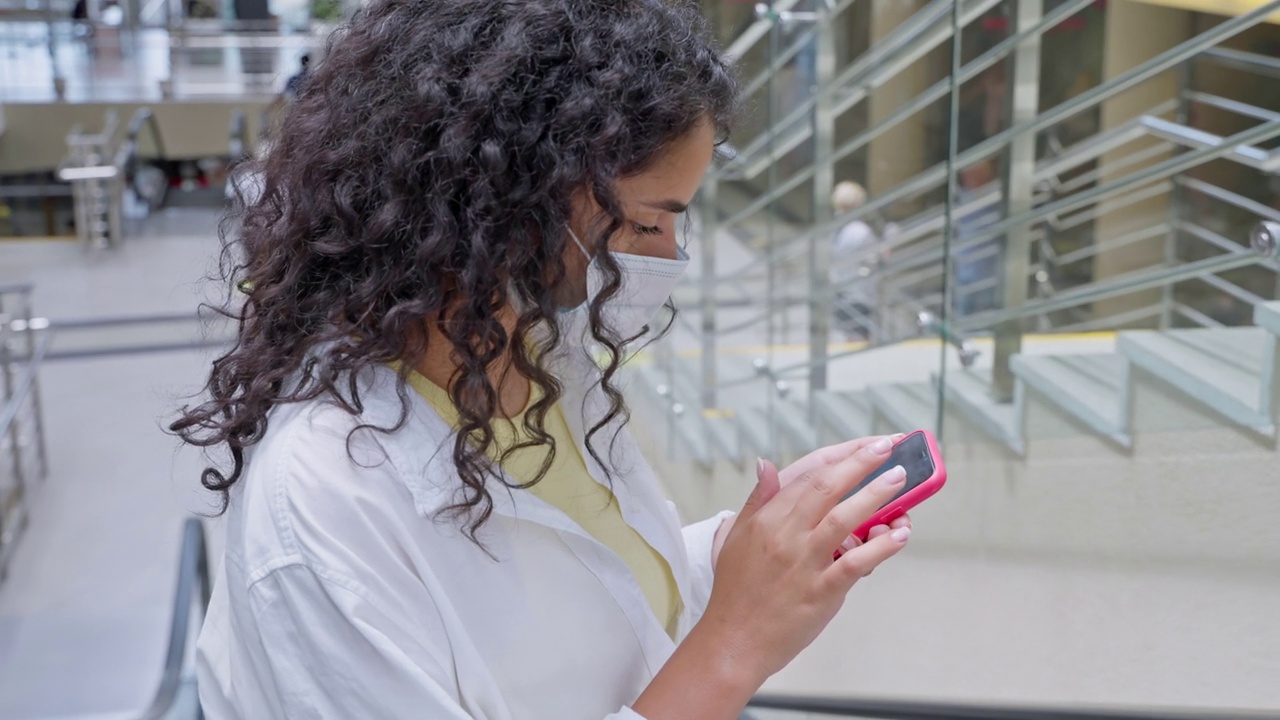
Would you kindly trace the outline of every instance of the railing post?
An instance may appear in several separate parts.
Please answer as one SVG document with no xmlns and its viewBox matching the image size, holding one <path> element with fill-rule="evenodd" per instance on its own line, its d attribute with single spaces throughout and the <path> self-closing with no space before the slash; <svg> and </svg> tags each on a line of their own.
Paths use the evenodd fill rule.
<svg viewBox="0 0 1280 720">
<path fill-rule="evenodd" d="M 16 317 L 6 311 L 3 297 L 0 297 L 0 322 L 9 326 L 0 329 L 0 379 L 2 379 L 3 399 L 0 408 L 6 408 L 15 396 L 11 348 L 9 339 L 12 332 L 13 322 Z M 20 502 L 25 492 L 26 481 L 22 456 L 21 438 L 17 418 L 9 426 L 9 444 L 12 455 L 12 473 L 16 484 L 13 490 Z M 0 527 L 7 518 L 7 508 L 0 503 Z M 9 528 L 0 528 L 0 532 L 7 532 Z M 9 500 L 0 495 L 0 502 Z"/>
<path fill-rule="evenodd" d="M 1178 245 L 1183 219 L 1183 205 L 1186 201 L 1187 193 L 1181 183 L 1179 174 L 1170 179 L 1173 183 L 1168 212 L 1168 227 L 1164 244 L 1164 262 L 1167 267 L 1176 262 Z M 1190 127 L 1190 107 L 1189 94 L 1193 89 L 1193 68 L 1194 58 L 1183 61 L 1178 68 L 1178 88 L 1177 105 L 1175 121 L 1181 126 Z M 1173 285 L 1169 284 L 1162 289 L 1159 328 L 1164 329 L 1172 328 L 1174 302 Z M 1181 151 L 1175 147 L 1174 153 Z"/>
<path fill-rule="evenodd" d="M 30 396 L 32 407 L 37 459 L 39 463 L 38 479 L 44 479 L 48 471 L 48 460 L 42 406 L 40 395 L 38 373 L 32 373 Z M 30 365 L 36 363 L 36 328 L 33 324 L 33 315 L 31 301 L 31 291 L 29 289 L 21 293 L 22 318 L 26 339 L 26 360 Z"/>
<path fill-rule="evenodd" d="M 1013 55 L 1010 100 L 1010 124 L 1015 127 L 1034 121 L 1038 113 L 1041 43 L 1039 34 L 1029 32 L 1018 43 Z M 1036 144 L 1036 132 L 1023 131 L 1014 136 L 1010 142 L 1003 180 L 1004 217 L 1008 218 L 1028 212 L 1032 207 Z M 1008 311 L 1025 305 L 1029 278 L 1031 224 L 1011 227 L 1005 235 L 1003 293 L 1003 307 Z M 1021 350 L 1022 322 L 1012 318 L 995 327 L 994 360 L 992 390 L 996 402 L 1013 402 L 1015 379 L 1010 369 L 1010 358 Z M 1043 13 L 1043 0 L 1018 0 L 1016 7 L 1015 32 L 1028 31 L 1041 20 Z"/>
<path fill-rule="evenodd" d="M 716 407 L 717 362 L 716 349 L 716 248 L 719 219 L 718 214 L 718 180 L 714 171 L 709 174 L 701 189 L 702 210 L 700 214 L 701 238 L 701 286 L 700 290 L 701 314 L 701 383 L 700 392 L 702 409 Z"/>
<path fill-rule="evenodd" d="M 812 116 L 814 145 L 813 220 L 817 228 L 829 224 L 833 216 L 831 197 L 834 180 L 834 132 L 835 118 L 832 112 L 833 93 L 825 92 L 835 76 L 835 31 L 833 18 L 827 15 L 816 18 L 815 47 L 815 103 Z M 809 261 L 810 299 L 810 391 L 826 389 L 828 382 L 827 364 L 833 291 L 830 281 L 832 239 L 818 232 L 810 236 Z"/>
</svg>

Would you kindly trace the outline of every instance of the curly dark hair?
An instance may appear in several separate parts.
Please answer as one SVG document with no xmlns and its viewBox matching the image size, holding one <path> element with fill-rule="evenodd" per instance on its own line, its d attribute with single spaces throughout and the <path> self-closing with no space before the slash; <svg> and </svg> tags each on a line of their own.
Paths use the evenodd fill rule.
<svg viewBox="0 0 1280 720">
<path fill-rule="evenodd" d="M 562 341 L 558 298 L 564 295 L 571 201 L 576 193 L 588 192 L 604 212 L 583 241 L 594 247 L 606 283 L 588 309 L 590 335 L 607 356 L 600 383 L 611 407 L 587 432 L 588 451 L 607 468 L 592 440 L 613 420 L 630 416 L 613 382 L 627 340 L 608 327 L 600 310 L 621 285 L 618 267 L 605 250 L 608 238 L 626 224 L 613 184 L 650 167 L 665 147 L 708 120 L 723 139 L 736 105 L 736 81 L 694 6 L 659 0 L 373 0 L 338 31 L 283 120 L 273 149 L 250 167 L 261 179 L 258 195 L 223 222 L 223 280 L 244 295 L 225 309 L 239 323 L 235 346 L 213 363 L 202 404 L 185 408 L 170 428 L 188 443 L 229 453 L 229 472 L 213 463 L 202 472 L 203 487 L 220 494 L 222 512 L 245 468 L 245 450 L 263 438 L 273 408 L 326 395 L 355 416 L 362 408 L 357 377 L 368 367 L 421 357 L 427 346 L 427 318 L 452 346 L 458 367 L 448 391 L 460 417 L 452 455 L 464 487 L 453 510 L 470 516 L 471 537 L 493 512 L 486 480 L 501 478 L 488 459 L 499 395 L 485 370 L 509 351 L 513 367 L 538 387 L 540 398 L 526 413 L 527 444 L 549 446 L 540 479 L 556 451 L 543 421 L 561 394 L 561 383 L 541 363 Z M 397 431 L 409 415 L 404 369 L 397 386 L 403 408 Z M 509 337 L 498 313 L 509 306 L 519 318 Z"/>
</svg>

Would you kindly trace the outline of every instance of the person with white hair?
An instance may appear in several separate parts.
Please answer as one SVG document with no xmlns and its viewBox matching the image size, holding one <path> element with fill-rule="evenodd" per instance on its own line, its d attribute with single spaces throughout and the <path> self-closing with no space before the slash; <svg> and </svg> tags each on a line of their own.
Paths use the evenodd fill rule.
<svg viewBox="0 0 1280 720">
<path fill-rule="evenodd" d="M 862 219 L 855 219 L 843 224 L 834 237 L 830 275 L 834 293 L 833 313 L 836 326 L 851 340 L 872 340 L 878 290 L 875 272 L 885 257 L 884 251 L 874 251 L 881 239 L 871 225 Z M 842 181 L 835 186 L 832 196 L 832 207 L 837 217 L 850 213 L 865 204 L 868 195 L 861 185 L 852 181 Z"/>
</svg>

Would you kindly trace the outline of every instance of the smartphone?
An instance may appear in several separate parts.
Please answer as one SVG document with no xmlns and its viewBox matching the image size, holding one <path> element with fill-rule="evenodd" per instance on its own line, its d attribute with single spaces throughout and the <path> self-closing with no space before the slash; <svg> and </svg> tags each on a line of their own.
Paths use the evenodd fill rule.
<svg viewBox="0 0 1280 720">
<path fill-rule="evenodd" d="M 865 541 L 869 530 L 876 525 L 888 524 L 936 493 L 946 482 L 946 473 L 935 438 L 929 431 L 921 430 L 907 435 L 896 443 L 888 459 L 849 493 L 846 498 L 861 490 L 885 472 L 899 465 L 906 470 L 906 481 L 898 494 L 882 506 L 875 514 L 851 533 L 860 540 Z"/>
</svg>

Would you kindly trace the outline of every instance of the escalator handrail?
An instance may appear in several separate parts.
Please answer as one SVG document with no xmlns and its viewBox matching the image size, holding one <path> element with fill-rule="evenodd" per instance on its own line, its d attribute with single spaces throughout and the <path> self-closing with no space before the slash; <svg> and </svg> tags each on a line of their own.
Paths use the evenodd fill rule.
<svg viewBox="0 0 1280 720">
<path fill-rule="evenodd" d="M 866 718 L 881 720 L 1250 720 L 1277 719 L 1280 714 L 1262 711 L 1154 708 L 1136 708 L 1126 709 L 1095 707 L 1066 707 L 1018 705 L 976 704 L 843 698 L 762 694 L 754 696 L 747 708 L 779 710 L 821 715 Z"/>
<path fill-rule="evenodd" d="M 183 538 L 166 655 L 160 682 L 147 709 L 139 716 L 137 720 L 160 720 L 168 716 L 176 699 L 181 685 L 191 627 L 192 604 L 196 599 L 195 592 L 199 590 L 199 610 L 202 618 L 209 604 L 211 588 L 208 565 L 204 527 L 199 518 L 188 518 L 183 525 Z"/>
<path fill-rule="evenodd" d="M 137 110 L 133 115 L 117 151 L 116 160 L 117 167 L 124 171 L 136 157 L 137 149 L 137 141 L 143 127 L 149 125 L 160 159 L 167 157 L 160 128 L 151 109 L 144 107 Z"/>
</svg>

